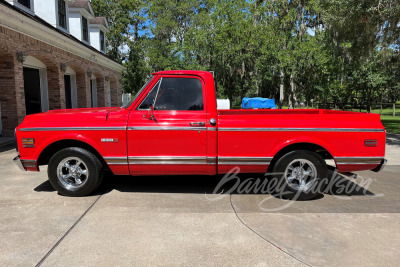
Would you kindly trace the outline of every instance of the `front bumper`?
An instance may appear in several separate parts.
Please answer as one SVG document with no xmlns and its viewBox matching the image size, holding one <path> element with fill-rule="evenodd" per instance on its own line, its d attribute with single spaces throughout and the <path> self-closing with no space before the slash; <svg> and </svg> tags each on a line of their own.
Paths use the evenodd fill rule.
<svg viewBox="0 0 400 267">
<path fill-rule="evenodd" d="M 374 169 L 371 171 L 378 172 L 379 172 L 383 170 L 387 162 L 386 158 L 385 160 L 384 158 L 379 165 Z"/>
<path fill-rule="evenodd" d="M 23 165 L 21 159 L 20 161 L 20 157 L 19 155 L 17 156 L 13 159 L 13 162 L 17 165 L 20 170 L 25 171 L 26 171 L 25 167 Z"/>
<path fill-rule="evenodd" d="M 39 171 L 36 160 L 21 160 L 20 158 L 20 154 L 13 159 L 13 161 L 19 168 L 20 169 L 24 171 Z"/>
</svg>

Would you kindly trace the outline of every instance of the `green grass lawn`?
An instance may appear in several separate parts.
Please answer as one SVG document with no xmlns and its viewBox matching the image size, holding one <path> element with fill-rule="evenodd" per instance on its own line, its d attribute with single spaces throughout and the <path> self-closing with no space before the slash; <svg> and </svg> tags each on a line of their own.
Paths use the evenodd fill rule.
<svg viewBox="0 0 400 267">
<path fill-rule="evenodd" d="M 400 134 L 400 116 L 392 117 L 393 116 L 383 115 L 381 116 L 381 120 L 387 132 L 392 133 Z"/>
</svg>

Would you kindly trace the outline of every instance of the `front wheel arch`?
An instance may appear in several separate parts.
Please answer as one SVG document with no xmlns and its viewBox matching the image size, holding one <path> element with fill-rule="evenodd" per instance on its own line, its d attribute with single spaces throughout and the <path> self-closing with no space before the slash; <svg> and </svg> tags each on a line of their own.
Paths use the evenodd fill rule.
<svg viewBox="0 0 400 267">
<path fill-rule="evenodd" d="M 101 154 L 92 146 L 85 142 L 77 140 L 71 139 L 66 139 L 58 141 L 57 141 L 47 146 L 40 154 L 38 160 L 38 166 L 42 165 L 46 165 L 48 164 L 51 157 L 59 151 L 66 148 L 72 147 L 76 147 L 84 149 L 90 152 L 94 155 L 99 159 L 103 166 L 109 169 L 107 164 Z"/>
</svg>

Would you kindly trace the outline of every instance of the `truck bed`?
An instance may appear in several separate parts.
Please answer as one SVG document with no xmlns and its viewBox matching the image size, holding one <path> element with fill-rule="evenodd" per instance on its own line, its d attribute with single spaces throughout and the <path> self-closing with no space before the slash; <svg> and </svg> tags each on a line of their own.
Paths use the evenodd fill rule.
<svg viewBox="0 0 400 267">
<path fill-rule="evenodd" d="M 340 172 L 372 169 L 374 164 L 379 164 L 378 160 L 372 164 L 360 164 L 366 157 L 383 158 L 385 149 L 385 131 L 380 119 L 379 114 L 375 114 L 317 109 L 278 109 L 276 110 L 218 110 L 218 152 L 221 157 L 232 158 L 243 156 L 262 159 L 272 158 L 282 149 L 293 144 L 315 144 L 322 150 L 326 150 L 335 161 Z M 368 147 L 364 144 L 372 141 L 378 144 L 373 147 Z M 222 173 L 235 165 L 219 168 Z M 259 164 L 260 171 L 265 171 L 266 167 Z M 350 164 L 350 159 L 358 164 Z M 241 166 L 242 170 L 251 166 Z"/>
<path fill-rule="evenodd" d="M 297 115 L 306 114 L 359 114 L 358 112 L 344 111 L 331 110 L 319 109 L 231 109 L 229 110 L 218 110 L 218 114 L 221 115 L 244 115 L 248 114 L 255 115 L 267 115 L 272 114 L 270 115 L 287 114 L 299 114 Z"/>
</svg>

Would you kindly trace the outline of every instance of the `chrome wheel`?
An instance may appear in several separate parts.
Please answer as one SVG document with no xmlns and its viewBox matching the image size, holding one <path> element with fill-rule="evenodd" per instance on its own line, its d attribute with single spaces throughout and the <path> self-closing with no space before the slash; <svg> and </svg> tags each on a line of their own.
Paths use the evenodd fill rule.
<svg viewBox="0 0 400 267">
<path fill-rule="evenodd" d="M 87 166 L 80 158 L 76 157 L 69 157 L 64 159 L 58 164 L 57 171 L 57 176 L 59 180 L 66 189 L 73 191 L 83 186 L 87 182 L 89 175 L 89 171 Z"/>
<path fill-rule="evenodd" d="M 296 190 L 301 191 L 306 191 L 311 188 L 316 181 L 317 177 L 317 171 L 315 165 L 311 161 L 304 159 L 296 159 L 289 163 L 285 171 L 284 175 L 287 182 L 290 187 Z"/>
</svg>

